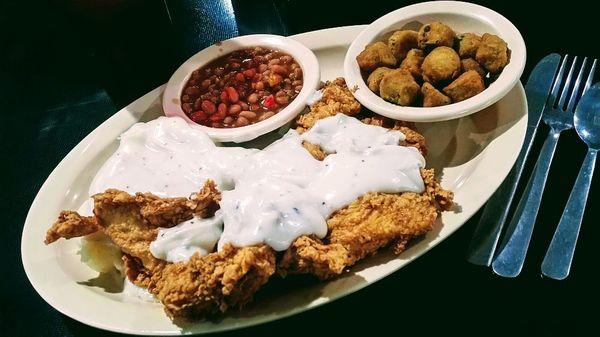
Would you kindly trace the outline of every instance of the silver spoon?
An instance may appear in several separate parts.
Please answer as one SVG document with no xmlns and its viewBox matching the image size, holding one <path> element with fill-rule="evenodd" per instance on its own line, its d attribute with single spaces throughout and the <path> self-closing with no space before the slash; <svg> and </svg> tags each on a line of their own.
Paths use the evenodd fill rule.
<svg viewBox="0 0 600 337">
<path fill-rule="evenodd" d="M 597 153 L 600 148 L 600 83 L 597 83 L 588 90 L 579 102 L 574 115 L 574 125 L 578 135 L 588 146 L 587 153 L 560 220 L 542 264 L 542 274 L 548 277 L 559 280 L 565 279 L 569 274 L 576 244 L 581 225 L 592 180 Z"/>
</svg>

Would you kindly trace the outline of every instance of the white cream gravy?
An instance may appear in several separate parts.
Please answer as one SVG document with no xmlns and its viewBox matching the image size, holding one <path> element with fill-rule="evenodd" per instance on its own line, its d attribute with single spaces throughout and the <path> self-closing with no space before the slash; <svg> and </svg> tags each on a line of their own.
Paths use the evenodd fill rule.
<svg viewBox="0 0 600 337">
<path fill-rule="evenodd" d="M 326 219 L 333 213 L 368 192 L 423 192 L 424 186 L 419 169 L 425 166 L 425 160 L 415 148 L 396 145 L 405 138 L 401 132 L 365 124 L 352 117 L 340 114 L 319 121 L 308 131 L 301 135 L 292 130 L 263 150 L 216 146 L 201 129 L 187 123 L 181 119 L 162 117 L 147 123 L 136 124 L 121 136 L 119 149 L 104 165 L 98 173 L 90 189 L 91 194 L 102 192 L 108 188 L 117 188 L 130 193 L 150 192 L 163 197 L 188 196 L 201 188 L 207 179 L 214 179 L 222 193 L 221 208 L 213 218 L 207 219 L 194 218 L 172 228 L 161 229 L 157 238 L 151 245 L 151 253 L 158 258 L 173 262 L 185 261 L 195 253 L 206 254 L 228 243 L 239 247 L 264 243 L 279 251 L 285 250 L 299 236 L 312 234 L 323 238 L 327 232 Z M 322 161 L 315 160 L 302 146 L 303 140 L 318 145 L 329 155 Z"/>
</svg>

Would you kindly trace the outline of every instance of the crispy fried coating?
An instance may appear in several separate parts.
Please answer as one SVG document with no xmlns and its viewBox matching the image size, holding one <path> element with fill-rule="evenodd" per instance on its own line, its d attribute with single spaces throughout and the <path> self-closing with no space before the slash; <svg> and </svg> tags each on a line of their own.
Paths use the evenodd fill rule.
<svg viewBox="0 0 600 337">
<path fill-rule="evenodd" d="M 57 220 L 47 231 L 44 242 L 46 245 L 54 242 L 61 238 L 69 239 L 71 238 L 83 236 L 94 233 L 100 229 L 95 217 L 88 217 L 79 215 L 77 212 L 71 211 L 62 211 Z"/>
<path fill-rule="evenodd" d="M 309 112 L 299 116 L 296 122 L 296 131 L 302 133 L 314 125 L 318 120 L 336 115 L 338 113 L 343 113 L 350 116 L 354 116 L 360 112 L 361 106 L 347 86 L 343 78 L 339 78 L 327 82 L 322 89 L 323 98 L 311 106 Z"/>
<path fill-rule="evenodd" d="M 402 61 L 406 57 L 408 52 L 413 48 L 417 48 L 418 44 L 418 34 L 416 31 L 406 30 L 398 30 L 393 33 L 388 39 L 388 46 L 390 50 L 391 50 L 397 61 Z"/>
<path fill-rule="evenodd" d="M 425 82 L 421 88 L 421 92 L 423 96 L 423 107 L 433 107 L 446 105 L 451 103 L 451 99 L 442 93 L 429 83 Z"/>
<path fill-rule="evenodd" d="M 274 251 L 266 245 L 238 248 L 226 244 L 221 251 L 202 256 L 196 254 L 184 263 L 169 264 L 159 273 L 154 274 L 150 283 L 149 290 L 164 304 L 166 313 L 171 317 L 197 318 L 210 314 L 225 312 L 229 307 L 240 307 L 251 300 L 254 293 L 267 282 L 269 278 L 275 271 L 276 264 Z"/>
<path fill-rule="evenodd" d="M 347 249 L 342 245 L 337 243 L 333 244 L 327 244 L 315 237 L 311 236 L 301 236 L 293 242 L 285 252 L 278 264 L 277 272 L 282 276 L 289 274 L 311 274 L 320 279 L 327 279 L 333 276 L 341 274 L 347 266 L 350 256 Z"/>
<path fill-rule="evenodd" d="M 380 87 L 379 89 L 381 98 L 387 101 L 403 106 L 409 106 L 416 100 L 419 94 L 420 87 L 409 71 L 402 69 L 396 69 L 384 75 L 380 83 Z"/>
<path fill-rule="evenodd" d="M 418 33 L 418 45 L 420 49 L 427 50 L 431 50 L 434 48 L 442 46 L 452 47 L 454 43 L 455 35 L 454 31 L 450 27 L 445 24 L 441 22 L 432 22 L 432 23 L 424 25 L 421 27 Z"/>
<path fill-rule="evenodd" d="M 485 85 L 480 75 L 474 70 L 470 70 L 462 74 L 455 80 L 453 82 L 443 89 L 443 92 L 452 99 L 453 102 L 459 102 L 474 96 L 486 89 L 485 88 Z"/>
<path fill-rule="evenodd" d="M 366 46 L 364 50 L 356 57 L 356 59 L 361 70 L 366 71 L 370 71 L 378 67 L 385 66 L 390 67 L 394 66 L 398 62 L 390 49 L 386 43 L 382 42 L 376 42 Z"/>
<path fill-rule="evenodd" d="M 496 35 L 486 33 L 481 37 L 481 42 L 476 52 L 475 60 L 491 73 L 495 74 L 501 72 L 505 66 L 509 63 L 509 50 L 506 42 L 501 38 Z"/>
<path fill-rule="evenodd" d="M 171 227 L 191 218 L 195 214 L 206 216 L 217 208 L 220 195 L 213 181 L 207 181 L 201 191 L 188 198 L 161 198 L 149 193 L 138 193 L 134 196 L 122 191 L 110 189 L 102 193 L 94 195 L 94 213 L 102 230 L 123 252 L 140 261 L 143 268 L 153 273 L 155 269 L 165 266 L 165 261 L 155 258 L 150 251 L 150 243 L 156 239 L 159 227 Z M 137 277 L 131 279 L 135 284 Z"/>
<path fill-rule="evenodd" d="M 319 145 L 317 145 L 310 143 L 306 141 L 303 141 L 302 144 L 305 149 L 316 159 L 320 161 L 324 160 L 327 155 L 328 154 L 324 152 Z"/>
<path fill-rule="evenodd" d="M 481 66 L 478 62 L 471 58 L 466 58 L 468 59 L 462 59 L 461 62 L 461 70 L 463 73 L 472 70 L 476 71 L 483 79 L 485 76 L 486 72 Z"/>
<path fill-rule="evenodd" d="M 443 46 L 436 48 L 427 55 L 423 61 L 422 66 L 423 79 L 433 84 L 454 79 L 460 74 L 460 59 L 457 53 L 451 48 Z"/>
<path fill-rule="evenodd" d="M 380 67 L 376 69 L 368 76 L 367 81 L 367 85 L 371 91 L 379 95 L 380 83 L 384 76 L 393 70 L 393 69 L 386 67 Z"/>
<path fill-rule="evenodd" d="M 396 254 L 403 251 L 407 242 L 412 238 L 423 234 L 432 229 L 438 214 L 438 210 L 446 210 L 452 206 L 452 193 L 441 188 L 434 177 L 433 170 L 422 169 L 421 174 L 425 183 L 425 191 L 421 194 L 408 192 L 399 194 L 369 193 L 356 200 L 347 207 L 335 213 L 327 222 L 329 233 L 323 240 L 306 237 L 298 238 L 285 253 L 278 266 L 278 272 L 282 275 L 302 273 L 310 273 L 321 279 L 328 279 L 338 275 L 362 258 L 373 254 L 383 247 L 392 246 Z"/>
<path fill-rule="evenodd" d="M 471 58 L 475 57 L 476 52 L 481 42 L 481 38 L 479 35 L 472 33 L 465 33 L 458 36 L 458 53 L 461 58 Z"/>
<path fill-rule="evenodd" d="M 400 65 L 400 69 L 408 70 L 415 79 L 420 79 L 422 76 L 422 68 L 421 68 L 424 58 L 424 54 L 422 50 L 416 49 L 411 49 L 407 54 L 405 58 Z"/>
</svg>

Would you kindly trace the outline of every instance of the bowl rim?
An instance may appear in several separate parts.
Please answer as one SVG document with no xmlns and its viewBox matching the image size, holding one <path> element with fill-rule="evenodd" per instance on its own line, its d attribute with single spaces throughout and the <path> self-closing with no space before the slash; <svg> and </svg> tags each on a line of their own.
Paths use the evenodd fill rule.
<svg viewBox="0 0 600 337">
<path fill-rule="evenodd" d="M 164 113 L 167 117 L 177 116 L 203 129 L 212 140 L 219 142 L 245 142 L 277 129 L 289 122 L 306 108 L 306 103 L 314 93 L 320 83 L 320 70 L 318 60 L 312 51 L 299 42 L 284 36 L 268 34 L 254 34 L 236 37 L 216 43 L 194 54 L 178 67 L 169 80 L 164 91 L 162 102 Z M 303 73 L 303 87 L 297 96 L 289 105 L 273 116 L 257 123 L 246 126 L 233 128 L 214 128 L 198 124 L 188 118 L 181 108 L 180 95 L 192 72 L 221 56 L 226 55 L 234 51 L 255 46 L 260 46 L 280 50 L 292 56 L 302 69 Z"/>
<path fill-rule="evenodd" d="M 344 62 L 344 77 L 349 87 L 354 88 L 354 96 L 363 105 L 374 112 L 390 118 L 414 122 L 429 122 L 449 120 L 466 116 L 484 109 L 504 97 L 518 82 L 524 70 L 526 61 L 526 49 L 524 40 L 520 32 L 510 21 L 500 14 L 484 6 L 458 1 L 430 1 L 403 7 L 387 14 L 379 18 L 367 26 L 357 37 L 350 46 L 346 54 Z M 511 59 L 498 78 L 482 93 L 463 101 L 439 107 L 402 107 L 384 100 L 370 90 L 363 79 L 355 57 L 364 49 L 367 44 L 376 40 L 382 35 L 391 31 L 390 26 L 403 21 L 409 22 L 416 17 L 437 14 L 454 14 L 471 18 L 491 26 L 500 32 L 501 38 L 510 40 Z"/>
</svg>

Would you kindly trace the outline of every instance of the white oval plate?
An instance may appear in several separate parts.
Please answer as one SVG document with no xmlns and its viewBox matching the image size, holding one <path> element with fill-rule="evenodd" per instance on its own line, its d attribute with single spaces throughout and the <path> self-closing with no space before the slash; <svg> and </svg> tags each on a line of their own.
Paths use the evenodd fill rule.
<svg viewBox="0 0 600 337">
<path fill-rule="evenodd" d="M 22 238 L 22 259 L 27 276 L 38 293 L 51 305 L 62 313 L 86 324 L 99 328 L 123 333 L 165 335 L 216 332 L 253 325 L 281 318 L 313 308 L 356 291 L 396 271 L 444 240 L 470 218 L 492 194 L 510 170 L 521 147 L 526 128 L 527 113 L 526 98 L 520 82 L 505 98 L 481 112 L 467 117 L 445 122 L 418 125 L 429 142 L 428 166 L 436 168 L 442 175 L 442 186 L 455 192 L 455 199 L 461 209 L 457 212 L 444 212 L 434 230 L 397 257 L 385 252 L 359 263 L 348 273 L 334 280 L 298 288 L 272 289 L 266 294 L 257 293 L 256 300 L 241 311 L 228 313 L 218 322 L 205 321 L 181 325 L 173 324 L 164 313 L 161 304 L 139 302 L 114 289 L 104 289 L 95 285 L 99 274 L 80 261 L 78 239 L 60 241 L 47 247 L 43 243 L 46 230 L 62 209 L 77 209 L 85 201 L 90 182 L 102 163 L 114 152 L 118 145 L 117 136 L 137 122 L 150 120 L 162 114 L 161 101 L 162 87 L 155 89 L 120 111 L 102 124 L 77 145 L 60 163 L 42 186 L 30 209 L 24 226 Z M 305 33 L 293 37 L 313 50 L 319 59 L 322 79 L 330 79 L 343 75 L 343 59 L 348 46 L 365 26 L 349 26 Z"/>
</svg>

